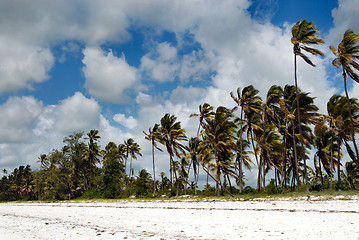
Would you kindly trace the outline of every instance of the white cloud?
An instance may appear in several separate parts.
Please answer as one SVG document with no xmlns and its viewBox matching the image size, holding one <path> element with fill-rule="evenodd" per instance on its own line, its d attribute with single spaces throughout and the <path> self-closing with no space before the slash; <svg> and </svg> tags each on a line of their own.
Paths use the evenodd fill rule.
<svg viewBox="0 0 359 240">
<path fill-rule="evenodd" d="M 129 101 L 129 98 L 126 91 L 130 91 L 131 89 L 135 89 L 139 87 L 139 77 L 136 69 L 128 64 L 123 56 L 119 58 L 113 55 L 112 50 L 106 53 L 98 47 L 88 47 L 83 50 L 84 56 L 83 62 L 86 66 L 82 69 L 86 78 L 86 82 L 85 86 L 91 95 L 102 100 L 119 103 L 123 103 Z"/>
<path fill-rule="evenodd" d="M 10 1 L 0 1 L 0 27 L 2 30 L 2 34 L 14 37 L 14 39 L 22 39 L 28 42 L 46 44 L 50 42 L 55 42 L 70 39 L 81 41 L 90 44 L 102 44 L 109 41 L 123 42 L 128 40 L 130 37 L 126 29 L 129 24 L 124 7 L 124 1 L 102 0 L 85 1 L 81 0 L 53 0 L 50 4 L 45 0 L 34 0 L 30 2 L 22 0 L 14 0 Z"/>
<path fill-rule="evenodd" d="M 356 0 L 338 0 L 338 8 L 332 10 L 333 21 L 334 23 L 334 28 L 331 29 L 328 37 L 327 44 L 337 46 L 343 37 L 344 32 L 349 28 L 353 29 L 357 33 L 359 33 L 359 14 L 358 16 L 359 2 Z"/>
<path fill-rule="evenodd" d="M 21 143 L 29 141 L 32 132 L 31 130 L 32 126 L 37 118 L 41 112 L 42 108 L 42 103 L 38 101 L 32 97 L 14 97 L 7 100 L 7 102 L 0 106 L 0 143 Z"/>
<path fill-rule="evenodd" d="M 130 130 L 133 129 L 138 126 L 137 122 L 138 121 L 131 116 L 130 115 L 127 119 L 126 116 L 124 114 L 120 114 L 121 113 L 117 114 L 114 114 L 116 115 L 112 118 L 117 122 L 118 122 L 128 129 Z"/>
<path fill-rule="evenodd" d="M 0 94 L 5 92 L 14 91 L 24 88 L 31 88 L 32 84 L 42 82 L 49 78 L 48 71 L 52 68 L 54 61 L 53 56 L 49 49 L 27 44 L 17 40 L 0 36 L 0 53 L 1 57 L 0 62 Z"/>
<path fill-rule="evenodd" d="M 142 57 L 141 61 L 141 65 L 140 69 L 146 74 L 150 76 L 153 79 L 159 82 L 164 82 L 173 81 L 176 76 L 180 66 L 178 62 L 177 53 L 177 49 L 166 42 L 162 43 L 158 43 L 154 50 Z"/>
<path fill-rule="evenodd" d="M 57 109 L 55 124 L 55 128 L 59 131 L 69 133 L 76 131 L 86 131 L 97 127 L 99 123 L 100 105 L 93 99 L 89 99 L 84 96 L 81 93 L 77 92 L 73 96 L 62 101 L 61 102 Z"/>
</svg>

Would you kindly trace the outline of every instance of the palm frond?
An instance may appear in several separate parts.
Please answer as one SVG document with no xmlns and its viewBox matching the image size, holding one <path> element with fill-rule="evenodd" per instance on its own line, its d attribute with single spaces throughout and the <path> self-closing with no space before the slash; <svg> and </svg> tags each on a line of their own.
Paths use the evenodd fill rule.
<svg viewBox="0 0 359 240">
<path fill-rule="evenodd" d="M 308 57 L 300 52 L 298 52 L 295 54 L 299 56 L 309 64 L 314 67 L 316 66 Z"/>
<path fill-rule="evenodd" d="M 305 46 L 301 46 L 301 50 L 302 49 L 312 54 L 313 55 L 322 55 L 320 56 L 324 57 L 324 53 L 317 49 Z"/>
</svg>

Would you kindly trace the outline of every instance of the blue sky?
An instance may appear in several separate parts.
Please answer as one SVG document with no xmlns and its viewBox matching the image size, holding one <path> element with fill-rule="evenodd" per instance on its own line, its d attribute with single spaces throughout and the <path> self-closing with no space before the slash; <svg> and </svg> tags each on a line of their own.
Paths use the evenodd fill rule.
<svg viewBox="0 0 359 240">
<path fill-rule="evenodd" d="M 299 86 L 317 97 L 316 102 L 324 113 L 327 99 L 333 94 L 342 92 L 341 74 L 330 66 L 332 56 L 328 49 L 329 44 L 337 45 L 347 27 L 359 33 L 359 2 L 355 0 L 301 0 L 229 0 L 225 1 L 157 0 L 151 1 L 129 0 L 96 0 L 92 1 L 78 0 L 35 0 L 30 2 L 25 0 L 0 1 L 0 115 L 0 168 L 12 169 L 22 164 L 30 164 L 35 170 L 38 166 L 37 159 L 40 154 L 62 146 L 62 139 L 70 133 L 82 131 L 87 132 L 91 129 L 99 129 L 103 147 L 109 140 L 119 143 L 131 136 L 140 144 L 144 156 L 135 163 L 136 170 L 144 168 L 151 169 L 150 144 L 144 140 L 142 131 L 157 123 L 166 112 L 176 115 L 190 136 L 194 136 L 197 124 L 196 119 L 189 119 L 189 115 L 197 111 L 199 105 L 208 102 L 215 106 L 224 105 L 228 107 L 235 106 L 228 94 L 237 88 L 253 84 L 263 96 L 272 84 L 283 85 L 293 83 L 293 58 L 290 38 L 292 25 L 299 19 L 306 19 L 314 22 L 327 44 L 320 48 L 327 54 L 325 58 L 313 58 L 318 67 L 314 68 L 299 62 Z M 168 167 L 166 154 L 158 154 L 158 164 L 160 171 L 165 171 Z M 359 97 L 358 86 L 350 88 L 351 97 Z"/>
</svg>

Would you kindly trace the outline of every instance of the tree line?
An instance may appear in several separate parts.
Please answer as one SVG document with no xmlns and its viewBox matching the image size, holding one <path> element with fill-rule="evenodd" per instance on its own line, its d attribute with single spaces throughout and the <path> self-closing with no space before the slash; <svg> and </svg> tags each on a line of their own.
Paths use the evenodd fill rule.
<svg viewBox="0 0 359 240">
<path fill-rule="evenodd" d="M 152 147 L 152 175 L 143 168 L 136 177 L 131 162 L 141 156 L 141 147 L 131 137 L 119 145 L 110 141 L 102 151 L 98 143 L 100 138 L 98 130 L 92 130 L 86 135 L 77 132 L 64 138 L 64 148 L 39 156 L 41 168 L 33 172 L 29 166 L 21 166 L 8 175 L 5 171 L 0 183 L 0 200 L 24 199 L 68 199 L 91 196 L 109 198 L 163 194 L 170 192 L 174 195 L 203 192 L 219 195 L 225 192 L 231 195 L 256 190 L 246 185 L 245 173 L 255 166 L 257 171 L 257 191 L 299 191 L 301 187 L 306 191 L 329 188 L 344 189 L 356 189 L 356 184 L 359 179 L 359 156 L 355 136 L 359 129 L 359 104 L 357 99 L 348 97 L 347 82 L 348 77 L 359 83 L 359 77 L 356 72 L 359 68 L 359 64 L 355 61 L 359 58 L 359 35 L 350 29 L 346 31 L 338 47 L 329 46 L 335 57 L 332 63 L 334 67 L 341 68 L 346 96 L 334 95 L 327 101 L 327 114 L 320 114 L 312 96 L 307 92 L 303 92 L 298 88 L 297 69 L 297 60 L 298 56 L 311 66 L 316 66 L 303 52 L 324 56 L 322 52 L 311 45 L 324 44 L 312 22 L 299 20 L 292 28 L 292 38 L 294 58 L 294 85 L 271 86 L 264 100 L 258 95 L 259 91 L 252 85 L 237 89 L 230 94 L 236 106 L 232 108 L 221 106 L 215 108 L 207 103 L 200 105 L 198 112 L 188 117 L 198 117 L 197 135 L 189 138 L 175 116 L 168 113 L 161 118 L 160 122 L 149 128 L 144 137 L 149 141 Z M 156 151 L 167 151 L 169 158 L 169 174 L 160 173 L 161 181 L 156 180 L 155 155 Z M 197 187 L 200 171 L 204 172 L 207 179 L 205 189 L 200 192 Z M 266 178 L 270 171 L 275 177 L 266 186 Z M 350 159 L 343 165 L 343 151 L 346 151 Z M 189 182 L 189 174 L 193 174 L 193 181 Z M 333 180 L 335 172 L 337 180 Z M 312 160 L 311 150 L 314 154 Z"/>
</svg>

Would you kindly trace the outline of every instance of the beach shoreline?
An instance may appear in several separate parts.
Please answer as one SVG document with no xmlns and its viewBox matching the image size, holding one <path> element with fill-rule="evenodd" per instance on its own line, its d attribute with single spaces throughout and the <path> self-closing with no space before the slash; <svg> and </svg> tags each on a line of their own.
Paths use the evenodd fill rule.
<svg viewBox="0 0 359 240">
<path fill-rule="evenodd" d="M 359 198 L 354 195 L 351 199 L 343 200 L 325 200 L 283 199 L 273 200 L 263 199 L 247 201 L 232 201 L 220 199 L 210 199 L 199 201 L 184 199 L 178 200 L 157 200 L 153 201 L 141 200 L 95 201 L 64 201 L 47 203 L 41 202 L 14 202 L 0 203 L 0 233 L 1 239 L 149 239 L 245 239 L 253 238 L 260 239 L 315 239 L 319 238 L 334 239 L 345 237 L 347 239 L 358 239 L 359 233 L 358 223 L 359 215 Z"/>
</svg>

